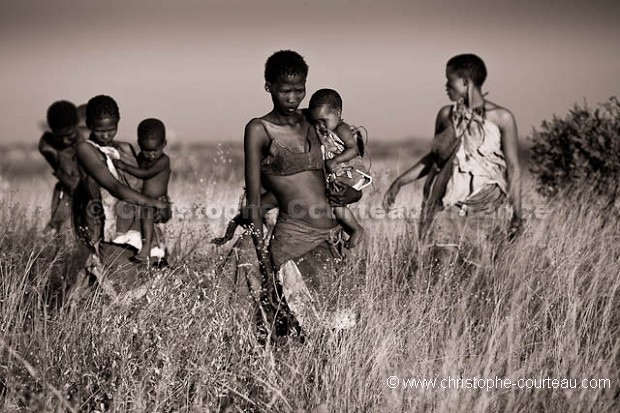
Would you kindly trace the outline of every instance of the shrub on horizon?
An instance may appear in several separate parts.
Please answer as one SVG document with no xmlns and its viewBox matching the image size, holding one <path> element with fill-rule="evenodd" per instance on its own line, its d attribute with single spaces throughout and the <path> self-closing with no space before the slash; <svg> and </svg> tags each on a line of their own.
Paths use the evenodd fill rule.
<svg viewBox="0 0 620 413">
<path fill-rule="evenodd" d="M 537 183 L 537 191 L 546 196 L 553 196 L 563 193 L 568 193 L 577 188 L 589 188 L 596 194 L 616 198 L 620 173 L 620 102 L 617 97 L 612 97 L 607 101 L 597 105 L 596 109 L 591 108 L 584 102 L 583 106 L 576 104 L 563 119 L 555 115 L 551 121 L 544 120 L 539 130 L 535 129 L 529 138 L 532 142 L 532 159 L 530 170 Z"/>
</svg>

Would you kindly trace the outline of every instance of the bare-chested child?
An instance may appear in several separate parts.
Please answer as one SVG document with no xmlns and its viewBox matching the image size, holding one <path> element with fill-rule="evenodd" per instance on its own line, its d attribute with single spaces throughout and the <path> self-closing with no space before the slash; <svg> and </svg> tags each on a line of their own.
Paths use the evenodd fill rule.
<svg viewBox="0 0 620 413">
<path fill-rule="evenodd" d="M 350 126 L 342 120 L 342 97 L 333 89 L 321 89 L 314 93 L 309 102 L 309 113 L 314 123 L 323 148 L 325 163 L 327 185 L 347 185 L 359 190 L 371 183 L 371 178 L 361 166 L 356 168 L 348 162 L 360 157 L 359 146 Z M 338 222 L 350 236 L 345 245 L 349 248 L 355 247 L 362 238 L 364 230 L 348 207 L 342 204 L 332 204 L 334 214 Z"/>
<path fill-rule="evenodd" d="M 62 100 L 53 103 L 47 110 L 47 123 L 51 130 L 44 133 L 39 142 L 39 151 L 54 170 L 54 175 L 58 180 L 54 188 L 51 207 L 51 218 L 44 231 L 46 233 L 57 233 L 70 226 L 71 218 L 72 193 L 78 183 L 79 173 L 76 158 L 75 144 L 80 140 L 80 134 L 78 128 L 79 118 L 76 106 L 70 102 Z"/>
<path fill-rule="evenodd" d="M 161 208 L 143 207 L 141 214 L 141 227 L 143 242 L 142 247 L 136 256 L 136 260 L 150 260 L 155 229 L 154 224 L 165 223 L 171 218 L 172 213 L 168 195 L 168 185 L 171 173 L 169 157 L 163 151 L 166 145 L 166 136 L 164 123 L 157 119 L 151 118 L 142 121 L 138 127 L 138 143 L 141 151 L 138 157 L 138 169 L 120 160 L 114 161 L 117 168 L 143 180 L 142 194 L 148 197 L 160 200 L 167 203 L 167 208 Z"/>
</svg>

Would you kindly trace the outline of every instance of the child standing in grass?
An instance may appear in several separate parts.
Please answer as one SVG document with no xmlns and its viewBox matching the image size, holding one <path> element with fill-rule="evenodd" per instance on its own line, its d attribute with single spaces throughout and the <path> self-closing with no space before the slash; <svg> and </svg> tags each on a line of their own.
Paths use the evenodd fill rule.
<svg viewBox="0 0 620 413">
<path fill-rule="evenodd" d="M 136 256 L 136 260 L 148 260 L 152 257 L 159 259 L 163 258 L 163 239 L 156 243 L 157 249 L 153 250 L 153 240 L 155 233 L 155 224 L 162 224 L 168 222 L 172 214 L 168 193 L 168 185 L 171 173 L 169 157 L 163 151 L 167 143 L 164 123 L 158 119 L 150 118 L 142 121 L 138 127 L 138 143 L 141 151 L 138 157 L 138 168 L 119 160 L 114 162 L 117 168 L 143 180 L 142 195 L 165 202 L 167 206 L 163 208 L 143 207 L 141 213 L 142 247 Z"/>
</svg>

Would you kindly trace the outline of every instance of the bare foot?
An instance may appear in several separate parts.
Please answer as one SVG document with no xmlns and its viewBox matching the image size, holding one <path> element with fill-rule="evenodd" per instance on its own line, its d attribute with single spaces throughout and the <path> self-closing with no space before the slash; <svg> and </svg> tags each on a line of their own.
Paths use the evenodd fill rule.
<svg viewBox="0 0 620 413">
<path fill-rule="evenodd" d="M 357 247 L 357 246 L 363 239 L 364 232 L 364 228 L 360 226 L 358 228 L 351 232 L 349 239 L 346 241 L 345 246 L 347 249 L 351 249 Z"/>
</svg>

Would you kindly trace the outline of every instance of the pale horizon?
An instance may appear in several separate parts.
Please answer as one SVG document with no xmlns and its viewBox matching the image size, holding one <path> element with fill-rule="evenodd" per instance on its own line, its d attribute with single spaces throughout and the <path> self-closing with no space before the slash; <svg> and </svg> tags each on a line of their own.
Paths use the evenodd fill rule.
<svg viewBox="0 0 620 413">
<path fill-rule="evenodd" d="M 345 121 L 367 127 L 374 139 L 397 140 L 431 137 L 437 109 L 449 103 L 444 90 L 444 65 L 451 56 L 465 52 L 477 53 L 486 61 L 490 75 L 482 91 L 489 92 L 488 98 L 512 110 L 518 122 L 520 136 L 526 136 L 545 119 L 567 113 L 574 104 L 586 101 L 592 106 L 620 93 L 620 58 L 619 5 L 613 1 L 521 2 L 494 2 L 485 0 L 454 2 L 366 1 L 273 1 L 261 5 L 239 1 L 189 1 L 137 0 L 122 2 L 74 2 L 69 0 L 22 2 L 11 0 L 3 6 L 0 29 L 1 80 L 0 121 L 5 127 L 1 142 L 37 142 L 47 107 L 55 100 L 66 99 L 80 105 L 96 94 L 109 94 L 118 101 L 121 111 L 119 139 L 134 141 L 137 122 L 146 117 L 158 117 L 166 123 L 172 142 L 241 143 L 244 125 L 250 118 L 263 115 L 271 109 L 270 100 L 263 88 L 263 68 L 266 58 L 277 49 L 294 49 L 305 57 L 310 67 L 305 105 L 313 91 L 326 86 L 336 89 L 343 95 Z"/>
</svg>

